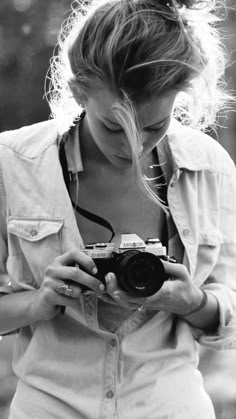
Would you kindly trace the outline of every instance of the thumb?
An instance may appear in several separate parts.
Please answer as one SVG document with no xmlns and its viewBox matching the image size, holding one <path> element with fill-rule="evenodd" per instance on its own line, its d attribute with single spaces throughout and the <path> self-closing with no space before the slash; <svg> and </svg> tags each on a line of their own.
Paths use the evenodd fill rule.
<svg viewBox="0 0 236 419">
<path fill-rule="evenodd" d="M 190 278 L 190 276 L 188 271 L 185 265 L 177 263 L 173 263 L 162 260 L 161 260 L 165 269 L 165 273 L 171 277 L 175 277 L 179 279 L 185 280 L 189 280 Z"/>
</svg>

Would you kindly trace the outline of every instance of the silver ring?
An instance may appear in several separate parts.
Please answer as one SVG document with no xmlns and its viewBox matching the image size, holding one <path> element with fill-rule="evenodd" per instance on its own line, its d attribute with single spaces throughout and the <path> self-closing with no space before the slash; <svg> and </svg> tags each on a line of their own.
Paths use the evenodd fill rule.
<svg viewBox="0 0 236 419">
<path fill-rule="evenodd" d="M 71 289 L 67 284 L 61 284 L 63 285 L 59 285 L 55 290 L 58 294 L 63 295 L 68 297 L 72 297 L 73 291 L 72 287 Z"/>
</svg>

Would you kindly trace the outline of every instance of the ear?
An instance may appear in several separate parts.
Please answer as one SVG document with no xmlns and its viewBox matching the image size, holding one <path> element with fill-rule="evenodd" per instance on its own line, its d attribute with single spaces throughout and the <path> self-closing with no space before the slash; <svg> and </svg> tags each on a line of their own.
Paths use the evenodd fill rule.
<svg viewBox="0 0 236 419">
<path fill-rule="evenodd" d="M 87 96 L 86 94 L 81 88 L 78 84 L 78 82 L 73 80 L 71 80 L 67 82 L 73 95 L 77 103 L 84 107 L 84 103 L 85 104 L 87 100 Z"/>
</svg>

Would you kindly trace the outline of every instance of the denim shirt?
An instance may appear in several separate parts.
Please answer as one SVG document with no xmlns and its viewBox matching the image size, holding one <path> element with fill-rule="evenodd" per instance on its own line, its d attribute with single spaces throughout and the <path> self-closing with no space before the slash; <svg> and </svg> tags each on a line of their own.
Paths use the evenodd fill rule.
<svg viewBox="0 0 236 419">
<path fill-rule="evenodd" d="M 118 419 L 215 419 L 212 404 L 204 390 L 201 374 L 197 369 L 198 362 L 197 343 L 216 349 L 236 348 L 236 228 L 236 185 L 235 166 L 225 150 L 214 140 L 204 134 L 183 126 L 173 121 L 164 140 L 157 145 L 159 157 L 168 183 L 169 229 L 175 227 L 177 235 L 169 244 L 172 254 L 178 253 L 182 247 L 182 261 L 186 266 L 193 281 L 215 295 L 219 303 L 220 315 L 220 324 L 215 334 L 207 334 L 170 313 L 144 309 L 135 311 L 112 333 L 100 327 L 97 314 L 98 300 L 94 294 L 80 296 L 78 300 L 71 299 L 65 315 L 60 314 L 50 321 L 40 321 L 19 331 L 16 339 L 13 363 L 14 370 L 19 379 L 17 390 L 11 408 L 10 419 L 54 418 Z M 34 289 L 40 286 L 46 268 L 55 257 L 73 248 L 83 248 L 83 243 L 64 181 L 58 155 L 59 136 L 56 121 L 52 120 L 0 134 L 0 292 L 7 293 Z M 71 146 L 77 152 L 68 153 L 69 170 L 80 173 L 83 169 L 78 137 Z"/>
</svg>

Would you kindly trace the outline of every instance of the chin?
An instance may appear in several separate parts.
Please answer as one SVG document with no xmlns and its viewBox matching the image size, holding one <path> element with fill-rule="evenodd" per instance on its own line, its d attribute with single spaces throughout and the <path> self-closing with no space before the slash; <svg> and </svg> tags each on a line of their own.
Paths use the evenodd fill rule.
<svg viewBox="0 0 236 419">
<path fill-rule="evenodd" d="M 132 159 L 122 157 L 114 155 L 109 158 L 110 163 L 114 166 L 120 169 L 131 168 L 133 166 L 133 162 Z"/>
</svg>

